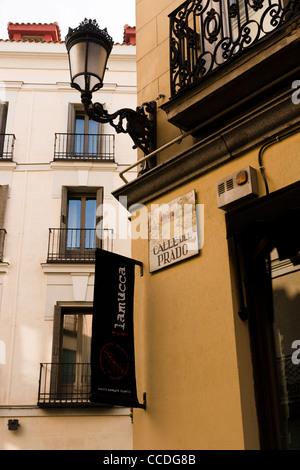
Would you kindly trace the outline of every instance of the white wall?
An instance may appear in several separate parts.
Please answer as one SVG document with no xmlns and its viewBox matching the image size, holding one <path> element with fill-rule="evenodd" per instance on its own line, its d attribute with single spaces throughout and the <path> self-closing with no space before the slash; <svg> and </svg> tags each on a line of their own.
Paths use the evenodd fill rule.
<svg viewBox="0 0 300 470">
<path fill-rule="evenodd" d="M 90 305 L 93 298 L 93 265 L 50 265 L 46 263 L 49 228 L 60 226 L 61 186 L 104 186 L 104 202 L 112 204 L 118 213 L 118 204 L 110 193 L 122 184 L 117 172 L 136 161 L 136 151 L 132 149 L 131 139 L 126 135 L 116 136 L 115 162 L 53 162 L 54 134 L 67 132 L 68 103 L 80 103 L 80 95 L 70 87 L 67 55 L 64 44 L 0 41 L 0 100 L 9 102 L 6 132 L 15 134 L 16 138 L 13 162 L 0 162 L 0 184 L 9 184 L 9 192 L 5 223 L 6 235 L 4 255 L 4 261 L 0 266 L 0 449 L 106 449 L 130 449 L 132 445 L 131 436 L 131 421 L 128 409 L 66 410 L 41 410 L 36 406 L 37 400 L 40 363 L 51 362 L 53 315 L 55 302 L 64 302 L 73 305 Z M 136 108 L 135 46 L 116 45 L 110 57 L 104 87 L 92 98 L 106 105 L 106 109 L 111 113 L 123 107 Z M 114 242 L 115 251 L 130 257 L 130 239 L 118 240 Z M 7 420 L 17 418 L 21 422 L 18 431 L 8 431 Z M 107 133 L 115 132 L 110 126 Z"/>
</svg>

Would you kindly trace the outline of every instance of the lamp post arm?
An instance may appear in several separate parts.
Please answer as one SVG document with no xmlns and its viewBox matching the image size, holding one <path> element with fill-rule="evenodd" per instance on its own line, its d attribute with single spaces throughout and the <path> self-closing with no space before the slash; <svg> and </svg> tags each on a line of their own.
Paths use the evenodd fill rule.
<svg viewBox="0 0 300 470">
<path fill-rule="evenodd" d="M 82 96 L 82 102 L 84 106 L 86 114 L 92 119 L 100 123 L 108 123 L 115 129 L 117 133 L 128 133 L 134 142 L 134 148 L 140 148 L 143 152 L 146 155 L 155 150 L 156 146 L 156 103 L 155 101 L 144 104 L 134 110 L 127 108 L 120 109 L 114 113 L 110 114 L 103 107 L 101 103 L 92 103 L 86 96 Z"/>
</svg>

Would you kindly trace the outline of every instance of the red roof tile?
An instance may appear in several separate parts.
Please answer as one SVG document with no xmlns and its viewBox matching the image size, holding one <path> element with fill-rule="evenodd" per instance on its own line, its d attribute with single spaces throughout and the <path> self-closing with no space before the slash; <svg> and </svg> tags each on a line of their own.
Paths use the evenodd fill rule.
<svg viewBox="0 0 300 470">
<path fill-rule="evenodd" d="M 59 26 L 57 22 L 47 24 L 43 23 L 16 23 L 8 22 L 8 31 L 9 39 L 15 41 L 33 40 L 34 41 L 59 42 L 61 42 L 61 34 Z"/>
</svg>

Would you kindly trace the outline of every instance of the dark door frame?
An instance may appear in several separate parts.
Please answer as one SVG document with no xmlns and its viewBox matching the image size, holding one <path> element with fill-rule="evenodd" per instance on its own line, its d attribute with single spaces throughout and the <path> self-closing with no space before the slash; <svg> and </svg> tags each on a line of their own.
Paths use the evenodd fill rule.
<svg viewBox="0 0 300 470">
<path fill-rule="evenodd" d="M 233 241 L 236 249 L 238 268 L 242 290 L 245 296 L 242 300 L 246 305 L 253 369 L 256 405 L 259 428 L 261 449 L 268 450 L 286 449 L 282 427 L 281 408 L 275 358 L 276 358 L 273 331 L 273 307 L 272 284 L 269 259 L 272 249 L 277 248 L 280 259 L 293 258 L 300 249 L 300 182 L 258 199 L 249 205 L 226 214 L 227 230 L 227 238 Z"/>
</svg>

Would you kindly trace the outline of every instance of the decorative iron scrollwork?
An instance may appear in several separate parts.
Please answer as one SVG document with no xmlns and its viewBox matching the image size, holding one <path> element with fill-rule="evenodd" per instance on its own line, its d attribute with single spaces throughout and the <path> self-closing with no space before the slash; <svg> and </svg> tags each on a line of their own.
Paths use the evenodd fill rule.
<svg viewBox="0 0 300 470">
<path fill-rule="evenodd" d="M 170 15 L 170 29 L 171 33 L 170 44 L 171 95 L 173 96 L 190 86 L 198 82 L 205 76 L 266 36 L 284 23 L 296 19 L 300 14 L 300 0 L 187 0 Z"/>
<path fill-rule="evenodd" d="M 156 102 L 153 101 L 145 103 L 134 110 L 127 108 L 121 109 L 110 115 L 100 102 L 92 103 L 89 99 L 83 100 L 83 102 L 86 114 L 92 119 L 103 124 L 108 123 L 115 129 L 117 133 L 128 133 L 134 142 L 133 148 L 140 148 L 144 153 L 146 155 L 155 150 L 156 146 L 155 137 L 156 133 L 155 130 Z"/>
<path fill-rule="evenodd" d="M 68 30 L 68 34 L 69 40 L 74 35 L 77 33 L 82 33 L 89 34 L 95 32 L 98 34 L 100 29 L 98 24 L 96 20 L 93 20 L 85 18 L 76 28 L 69 28 Z M 113 41 L 112 37 L 108 34 L 107 28 L 103 28 L 105 29 L 101 30 L 101 34 L 113 45 Z"/>
<path fill-rule="evenodd" d="M 212 44 L 218 40 L 218 35 L 219 37 L 221 25 L 220 16 L 216 11 L 216 10 L 212 8 L 212 9 L 208 11 L 205 19 L 203 24 L 204 28 L 204 33 L 205 37 L 210 44 Z"/>
</svg>

